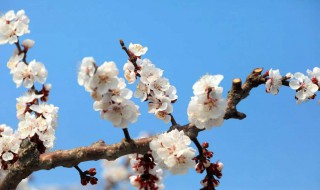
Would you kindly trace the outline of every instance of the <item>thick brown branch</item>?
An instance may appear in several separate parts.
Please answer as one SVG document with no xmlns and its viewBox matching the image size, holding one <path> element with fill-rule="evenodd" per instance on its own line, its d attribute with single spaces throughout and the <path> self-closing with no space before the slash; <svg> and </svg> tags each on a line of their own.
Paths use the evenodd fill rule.
<svg viewBox="0 0 320 190">
<path fill-rule="evenodd" d="M 114 160 L 122 156 L 135 153 L 144 154 L 149 150 L 149 143 L 152 139 L 158 136 L 151 136 L 153 137 L 139 139 L 130 141 L 123 140 L 122 142 L 110 145 L 105 144 L 102 140 L 89 146 L 81 147 L 69 150 L 61 150 L 47 153 L 39 155 L 36 149 L 35 144 L 27 140 L 28 144 L 21 147 L 21 153 L 18 154 L 20 158 L 18 162 L 10 170 L 8 174 L 0 185 L 0 190 L 5 189 L 15 189 L 21 180 L 29 176 L 32 172 L 42 170 L 49 170 L 59 166 L 66 167 L 70 168 L 75 166 L 82 162 L 89 161 L 105 159 L 110 160 Z M 193 125 L 188 124 L 184 126 L 174 126 L 179 130 L 184 130 L 185 134 L 192 138 L 196 138 L 200 130 Z M 27 156 L 23 155 L 26 154 Z"/>
<path fill-rule="evenodd" d="M 231 89 L 228 94 L 227 101 L 227 108 L 226 113 L 224 117 L 226 119 L 234 118 L 237 119 L 243 119 L 247 116 L 245 114 L 238 111 L 236 107 L 239 102 L 247 97 L 252 89 L 264 83 L 263 78 L 261 75 L 261 73 L 263 69 L 261 68 L 255 68 L 251 74 L 249 74 L 246 80 L 242 86 L 242 84 L 241 79 L 237 78 L 232 80 L 232 85 Z"/>
</svg>

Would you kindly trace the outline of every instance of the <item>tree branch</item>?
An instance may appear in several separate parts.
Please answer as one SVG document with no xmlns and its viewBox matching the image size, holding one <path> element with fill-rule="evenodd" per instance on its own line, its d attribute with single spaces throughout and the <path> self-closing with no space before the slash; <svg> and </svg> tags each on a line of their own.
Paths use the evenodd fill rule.
<svg viewBox="0 0 320 190">
<path fill-rule="evenodd" d="M 153 139 L 157 137 L 157 135 L 154 136 L 130 141 L 123 140 L 119 143 L 108 145 L 101 141 L 99 141 L 89 146 L 81 147 L 69 150 L 60 150 L 39 155 L 39 153 L 36 148 L 36 145 L 28 140 L 23 141 L 19 154 L 19 159 L 9 171 L 5 178 L 0 185 L 0 190 L 4 189 L 8 190 L 15 189 L 19 183 L 33 172 L 41 170 L 49 170 L 59 166 L 71 168 L 82 162 L 102 159 L 113 160 L 125 155 L 134 153 L 145 154 L 149 149 L 149 142 Z M 233 79 L 230 91 L 228 92 L 227 103 L 228 104 L 224 118 L 227 119 L 233 118 L 238 119 L 243 119 L 247 116 L 245 114 L 237 111 L 236 107 L 239 102 L 249 96 L 250 91 L 254 88 L 266 82 L 266 80 L 261 74 L 263 68 L 258 68 L 248 75 L 243 85 L 240 78 Z M 199 132 L 205 129 L 198 129 L 194 124 L 187 124 L 183 126 L 174 125 L 170 128 L 171 130 L 175 128 L 179 130 L 183 130 L 187 136 L 191 139 L 197 138 Z M 283 80 L 283 85 L 288 87 L 288 81 Z"/>
<path fill-rule="evenodd" d="M 245 81 L 243 85 L 240 78 L 237 78 L 233 79 L 232 84 L 231 90 L 228 92 L 226 113 L 224 117 L 226 119 L 234 118 L 237 119 L 243 119 L 247 116 L 243 113 L 238 111 L 236 107 L 239 102 L 249 96 L 250 91 L 261 84 L 265 83 L 265 80 L 262 79 L 264 79 L 261 75 L 263 68 L 257 68 L 253 70 L 251 74 L 249 74 Z"/>
</svg>

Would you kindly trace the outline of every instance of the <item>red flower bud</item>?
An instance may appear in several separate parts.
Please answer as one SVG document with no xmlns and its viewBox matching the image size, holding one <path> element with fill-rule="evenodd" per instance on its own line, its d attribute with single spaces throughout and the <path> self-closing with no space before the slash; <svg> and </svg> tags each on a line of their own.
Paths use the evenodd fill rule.
<svg viewBox="0 0 320 190">
<path fill-rule="evenodd" d="M 94 185 L 97 184 L 98 180 L 96 177 L 91 177 L 90 182 L 93 186 Z"/>
<path fill-rule="evenodd" d="M 209 143 L 207 142 L 203 142 L 202 145 L 203 148 L 208 148 L 209 147 Z"/>
<path fill-rule="evenodd" d="M 96 175 L 96 169 L 94 168 L 90 168 L 88 171 L 88 173 L 91 177 L 92 176 Z"/>
</svg>

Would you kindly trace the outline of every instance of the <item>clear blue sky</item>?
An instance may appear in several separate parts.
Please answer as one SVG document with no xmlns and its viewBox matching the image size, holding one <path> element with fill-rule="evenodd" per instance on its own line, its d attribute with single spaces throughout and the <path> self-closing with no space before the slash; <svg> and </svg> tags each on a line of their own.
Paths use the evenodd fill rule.
<svg viewBox="0 0 320 190">
<path fill-rule="evenodd" d="M 128 44 L 129 42 L 140 43 L 150 48 L 146 56 L 164 70 L 164 74 L 177 89 L 179 98 L 174 107 L 174 115 L 179 123 L 184 124 L 188 122 L 186 112 L 188 103 L 192 94 L 192 86 L 203 74 L 224 74 L 223 84 L 225 97 L 231 85 L 231 80 L 236 77 L 244 78 L 256 67 L 279 69 L 282 74 L 289 72 L 303 72 L 316 66 L 320 67 L 320 0 L 251 0 L 235 1 L 231 0 L 211 1 L 174 0 L 150 1 L 113 1 L 109 0 L 83 1 L 39 1 L 0 0 L 0 11 L 24 9 L 31 20 L 30 27 L 31 33 L 22 37 L 34 39 L 37 43 L 28 55 L 28 60 L 35 59 L 44 63 L 49 73 L 48 82 L 53 84 L 50 102 L 60 107 L 57 137 L 54 149 L 68 149 L 90 144 L 102 138 L 107 143 L 118 142 L 123 136 L 122 131 L 113 127 L 110 122 L 100 119 L 99 113 L 92 109 L 92 100 L 87 92 L 77 84 L 77 70 L 82 57 L 93 56 L 99 64 L 105 61 L 115 61 L 120 71 L 127 58 L 117 41 L 121 38 Z M 298 106 L 294 99 L 295 92 L 288 88 L 280 88 L 280 95 L 274 96 L 265 93 L 264 86 L 260 87 L 252 91 L 249 97 L 240 103 L 238 109 L 249 116 L 242 121 L 234 120 L 227 120 L 223 126 L 200 134 L 199 141 L 208 141 L 215 152 L 214 160 L 221 160 L 225 165 L 219 189 L 228 190 L 281 190 L 285 189 L 296 190 L 301 189 L 318 190 L 320 185 L 320 123 L 318 99 Z M 0 123 L 5 123 L 13 127 L 17 126 L 16 112 L 15 108 L 16 98 L 24 93 L 25 89 L 16 89 L 6 65 L 14 46 L 6 45 L 0 47 L 0 87 L 3 91 L 0 95 Z M 42 171 L 34 174 L 34 186 L 58 184 L 62 185 L 78 184 L 79 178 L 75 169 L 59 168 L 51 171 Z M 141 130 L 156 133 L 167 130 L 169 126 L 158 120 L 146 111 L 147 105 L 135 100 L 140 106 L 141 115 L 138 122 L 129 127 L 132 136 L 137 136 Z M 191 171 L 186 176 L 166 176 L 165 181 L 168 190 L 176 188 L 189 190 L 200 189 L 200 180 L 203 176 Z M 89 162 L 79 165 L 84 168 L 94 166 L 99 167 L 100 162 Z"/>
</svg>

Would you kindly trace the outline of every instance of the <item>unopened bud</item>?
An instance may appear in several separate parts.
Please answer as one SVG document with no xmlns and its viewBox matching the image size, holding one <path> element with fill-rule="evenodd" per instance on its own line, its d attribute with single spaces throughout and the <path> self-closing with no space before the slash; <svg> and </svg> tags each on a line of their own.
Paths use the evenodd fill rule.
<svg viewBox="0 0 320 190">
<path fill-rule="evenodd" d="M 91 177 L 90 182 L 93 186 L 94 185 L 97 184 L 98 180 L 96 177 Z"/>
<path fill-rule="evenodd" d="M 289 79 L 293 77 L 293 74 L 289 72 L 290 73 L 288 73 L 284 76 L 287 76 L 285 77 Z"/>
<path fill-rule="evenodd" d="M 92 176 L 96 175 L 96 169 L 94 168 L 90 168 L 88 171 L 88 173 L 91 177 Z"/>
<path fill-rule="evenodd" d="M 211 165 L 210 161 L 206 160 L 203 162 L 204 167 L 206 167 L 206 168 L 210 166 Z"/>
<path fill-rule="evenodd" d="M 222 171 L 222 170 L 224 166 L 225 165 L 221 162 L 219 161 L 218 160 L 216 164 L 217 166 L 217 170 Z"/>
<path fill-rule="evenodd" d="M 44 88 L 46 91 L 50 91 L 52 86 L 52 84 L 48 83 L 50 84 L 46 84 L 45 83 Z"/>
<path fill-rule="evenodd" d="M 204 142 L 203 144 L 202 142 L 202 147 L 204 148 L 208 148 L 209 147 L 209 143 L 208 142 Z"/>
<path fill-rule="evenodd" d="M 29 49 L 33 47 L 35 42 L 36 41 L 34 41 L 30 39 L 27 39 L 23 41 L 22 45 L 24 48 Z"/>
</svg>

